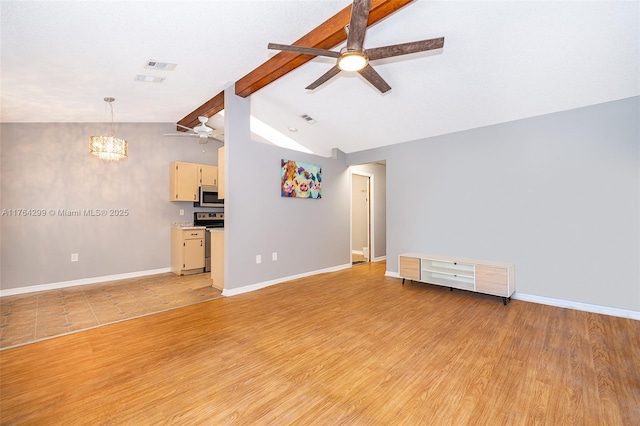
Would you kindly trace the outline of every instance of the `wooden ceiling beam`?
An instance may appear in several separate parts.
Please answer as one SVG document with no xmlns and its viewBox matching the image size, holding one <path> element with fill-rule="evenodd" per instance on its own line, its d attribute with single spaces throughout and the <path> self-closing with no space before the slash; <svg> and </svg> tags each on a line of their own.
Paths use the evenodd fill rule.
<svg viewBox="0 0 640 426">
<path fill-rule="evenodd" d="M 302 65 L 315 57 L 311 55 L 288 52 L 280 52 L 275 55 L 236 82 L 235 91 L 238 96 L 246 97 Z M 351 5 L 349 5 L 292 44 L 295 45 L 325 49 L 333 48 L 346 40 L 345 26 L 350 22 Z M 178 122 L 179 124 L 189 127 L 193 127 L 199 124 L 198 116 L 204 115 L 210 117 L 224 109 L 224 92 L 220 92 L 213 98 L 202 105 Z M 367 27 L 376 23 L 414 0 L 372 0 Z"/>
<path fill-rule="evenodd" d="M 236 95 L 246 97 L 314 58 L 316 56 L 287 52 L 280 52 L 236 82 Z M 347 37 L 344 28 L 350 21 L 351 5 L 349 5 L 292 44 L 294 45 L 324 49 L 331 49 L 345 41 Z M 372 0 L 367 26 L 371 26 L 414 0 Z"/>
<path fill-rule="evenodd" d="M 224 109 L 224 91 L 222 91 L 193 111 L 178 122 L 180 125 L 192 128 L 200 124 L 198 117 L 203 116 L 211 117 Z M 176 126 L 176 130 L 185 132 L 186 130 L 178 126 Z"/>
</svg>

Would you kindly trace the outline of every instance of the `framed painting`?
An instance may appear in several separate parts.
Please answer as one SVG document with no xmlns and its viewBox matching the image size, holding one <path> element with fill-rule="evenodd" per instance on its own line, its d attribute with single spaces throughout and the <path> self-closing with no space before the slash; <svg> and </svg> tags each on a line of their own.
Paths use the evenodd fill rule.
<svg viewBox="0 0 640 426">
<path fill-rule="evenodd" d="M 292 160 L 281 159 L 281 197 L 321 199 L 322 185 L 321 166 Z"/>
</svg>

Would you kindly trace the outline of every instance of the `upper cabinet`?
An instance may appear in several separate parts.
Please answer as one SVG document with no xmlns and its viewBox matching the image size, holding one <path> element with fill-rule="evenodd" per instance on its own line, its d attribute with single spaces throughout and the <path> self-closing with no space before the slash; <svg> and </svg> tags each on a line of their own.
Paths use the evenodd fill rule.
<svg viewBox="0 0 640 426">
<path fill-rule="evenodd" d="M 205 165 L 194 163 L 175 161 L 170 164 L 170 201 L 187 201 L 194 202 L 199 201 L 199 187 L 205 185 L 218 186 L 218 166 Z"/>
<path fill-rule="evenodd" d="M 209 165 L 199 165 L 199 186 L 207 185 L 214 186 L 218 187 L 218 167 Z"/>
<path fill-rule="evenodd" d="M 199 193 L 198 194 L 199 184 L 199 165 L 194 163 L 180 162 L 175 161 L 170 164 L 170 201 L 198 201 Z"/>
<path fill-rule="evenodd" d="M 225 198 L 225 181 L 224 176 L 225 172 L 224 153 L 224 147 L 220 147 L 218 150 L 218 198 L 222 200 Z"/>
</svg>

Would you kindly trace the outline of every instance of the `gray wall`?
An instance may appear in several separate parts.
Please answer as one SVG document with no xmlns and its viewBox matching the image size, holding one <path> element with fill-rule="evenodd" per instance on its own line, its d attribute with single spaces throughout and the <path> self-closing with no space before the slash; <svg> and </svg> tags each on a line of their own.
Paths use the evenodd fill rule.
<svg viewBox="0 0 640 426">
<path fill-rule="evenodd" d="M 225 291 L 343 265 L 350 263 L 349 242 L 349 188 L 348 171 L 343 158 L 339 159 L 320 157 L 249 140 L 250 99 L 236 96 L 231 86 L 225 92 L 225 129 L 227 184 L 227 197 L 225 201 L 225 257 L 226 261 L 225 278 Z M 280 170 L 281 158 L 322 165 L 322 199 L 283 198 L 280 194 Z M 262 264 L 256 264 L 256 255 L 262 255 Z M 272 261 L 272 252 L 278 253 L 278 261 Z"/>
<path fill-rule="evenodd" d="M 386 198 L 387 194 L 386 175 L 386 169 L 385 165 L 374 163 L 351 165 L 350 170 L 354 172 L 358 172 L 373 175 L 374 184 L 373 193 L 374 204 L 372 214 L 373 218 L 374 232 L 373 236 L 374 240 L 372 258 L 372 260 L 380 259 L 386 257 L 386 225 L 387 221 L 386 212 Z"/>
<path fill-rule="evenodd" d="M 194 138 L 162 137 L 164 133 L 175 132 L 175 124 L 116 124 L 115 134 L 129 141 L 129 159 L 115 163 L 102 162 L 89 154 L 88 143 L 90 135 L 104 133 L 105 125 L 101 123 L 46 124 L 42 123 L 24 124 L 3 123 L 1 127 L 0 160 L 0 209 L 70 209 L 129 209 L 127 217 L 96 217 L 26 216 L 11 216 L 6 212 L 0 217 L 1 257 L 0 290 L 168 268 L 170 264 L 170 228 L 172 222 L 192 221 L 193 204 L 169 202 L 169 162 L 178 160 L 217 165 L 217 148 L 221 143 L 212 141 L 203 146 Z M 79 262 L 70 262 L 70 253 L 79 253 Z M 185 210 L 185 216 L 178 215 L 180 208 Z"/>
<path fill-rule="evenodd" d="M 640 311 L 640 210 L 639 97 L 416 141 L 348 155 L 348 164 L 387 159 L 387 226 L 388 232 L 387 265 L 388 271 L 397 272 L 397 255 L 409 251 L 513 262 L 516 268 L 516 291 L 532 295 L 631 310 Z"/>
<path fill-rule="evenodd" d="M 346 155 L 337 152 L 334 158 L 317 157 L 250 141 L 248 135 L 248 100 L 233 96 L 226 101 L 229 132 L 235 143 L 228 143 L 228 280 L 230 289 L 346 264 L 350 261 L 348 164 L 361 164 L 386 159 L 386 208 L 387 242 L 381 245 L 377 238 L 385 233 L 376 231 L 376 248 L 385 247 L 389 272 L 397 271 L 397 256 L 405 250 L 512 262 L 516 264 L 516 292 L 624 309 L 640 311 L 640 210 L 639 97 Z M 88 137 L 96 132 L 96 124 L 1 124 L 0 209 L 40 209 L 129 208 L 129 217 L 21 217 L 3 215 L 0 219 L 1 259 L 0 289 L 5 289 L 165 268 L 170 264 L 170 223 L 191 220 L 193 209 L 189 203 L 168 203 L 168 164 L 172 159 L 217 164 L 215 143 L 202 147 L 191 139 L 160 136 L 175 129 L 169 124 L 117 124 L 116 133 L 130 142 L 130 159 L 120 163 L 107 164 L 88 155 Z M 323 198 L 319 200 L 281 199 L 277 184 L 281 157 L 323 165 Z M 80 262 L 70 263 L 70 253 L 79 253 Z M 264 262 L 256 266 L 255 255 L 261 254 Z M 278 262 L 271 261 L 271 252 L 278 252 Z M 186 209 L 186 216 L 177 215 L 180 208 Z"/>
</svg>

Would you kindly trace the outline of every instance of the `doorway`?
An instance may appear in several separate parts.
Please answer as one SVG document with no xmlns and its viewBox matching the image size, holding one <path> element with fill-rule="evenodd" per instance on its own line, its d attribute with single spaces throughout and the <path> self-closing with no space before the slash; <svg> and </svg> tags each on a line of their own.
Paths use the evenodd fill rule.
<svg viewBox="0 0 640 426">
<path fill-rule="evenodd" d="M 373 253 L 372 240 L 371 193 L 373 175 L 359 172 L 351 172 L 351 256 L 353 265 L 369 262 Z"/>
</svg>

